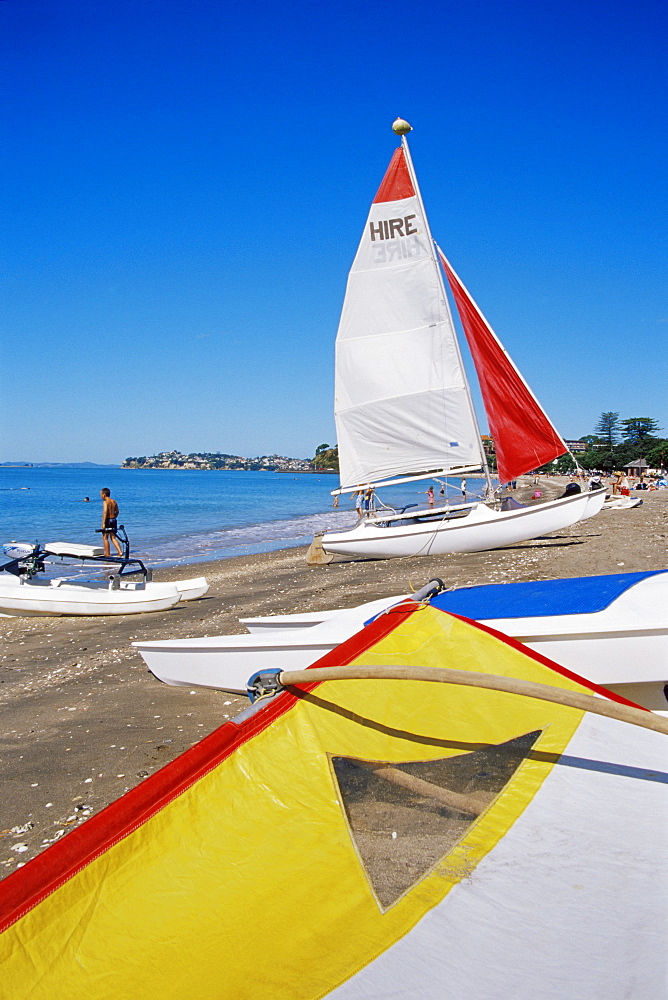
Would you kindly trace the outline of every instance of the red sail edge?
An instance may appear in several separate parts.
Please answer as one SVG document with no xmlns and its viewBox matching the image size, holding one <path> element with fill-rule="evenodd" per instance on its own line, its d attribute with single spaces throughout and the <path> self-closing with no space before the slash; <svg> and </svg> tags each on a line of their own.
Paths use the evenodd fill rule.
<svg viewBox="0 0 668 1000">
<path fill-rule="evenodd" d="M 414 196 L 415 192 L 405 159 L 403 148 L 399 147 L 395 151 L 374 200 L 373 204 L 405 199 Z"/>
<path fill-rule="evenodd" d="M 567 446 L 550 421 L 467 290 L 439 248 L 439 253 L 457 308 L 477 372 L 490 429 L 495 445 L 499 482 L 506 483 L 568 452 Z"/>
</svg>

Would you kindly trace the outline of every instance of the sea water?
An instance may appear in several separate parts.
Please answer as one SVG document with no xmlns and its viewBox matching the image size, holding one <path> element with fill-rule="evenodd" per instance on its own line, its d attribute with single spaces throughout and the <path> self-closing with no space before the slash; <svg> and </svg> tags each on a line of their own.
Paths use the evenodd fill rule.
<svg viewBox="0 0 668 1000">
<path fill-rule="evenodd" d="M 100 545 L 101 503 L 99 490 L 107 486 L 120 508 L 118 523 L 126 526 L 133 553 L 153 566 L 188 563 L 268 551 L 309 543 L 316 532 L 349 528 L 357 521 L 351 495 L 342 496 L 335 508 L 330 491 L 338 487 L 337 475 L 230 471 L 120 469 L 98 466 L 87 468 L 0 467 L 0 542 L 71 542 Z M 399 508 L 411 503 L 426 506 L 427 480 L 382 490 L 383 501 Z M 449 480 L 447 493 L 453 501 L 462 500 L 458 479 Z M 469 496 L 483 488 L 483 481 L 467 477 Z M 440 502 L 436 483 L 436 506 Z"/>
</svg>

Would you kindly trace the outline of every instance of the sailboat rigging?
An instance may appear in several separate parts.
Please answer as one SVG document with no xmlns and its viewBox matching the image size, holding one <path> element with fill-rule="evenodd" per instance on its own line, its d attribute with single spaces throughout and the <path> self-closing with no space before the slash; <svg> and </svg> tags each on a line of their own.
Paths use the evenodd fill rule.
<svg viewBox="0 0 668 1000">
<path fill-rule="evenodd" d="M 437 251 L 447 277 L 458 311 L 477 373 L 492 437 L 496 443 L 497 468 L 500 482 L 506 483 L 566 453 L 569 448 L 554 427 L 496 335 L 438 245 Z"/>
<path fill-rule="evenodd" d="M 493 509 L 493 486 L 442 276 L 445 271 L 476 367 L 490 429 L 496 445 L 500 482 L 507 482 L 567 452 L 566 446 L 456 273 L 432 239 L 406 137 L 412 126 L 398 118 L 392 129 L 402 137 L 374 199 L 349 277 L 336 342 L 335 410 L 341 479 L 338 493 L 482 470 L 487 484 L 487 503 L 468 504 L 466 512 L 453 519 L 450 511 L 426 509 L 405 517 L 399 512 L 373 512 L 348 531 L 326 532 L 321 539 L 324 552 L 381 557 L 472 551 L 494 548 L 563 528 L 600 511 L 605 495 L 603 490 L 507 511 Z"/>
</svg>

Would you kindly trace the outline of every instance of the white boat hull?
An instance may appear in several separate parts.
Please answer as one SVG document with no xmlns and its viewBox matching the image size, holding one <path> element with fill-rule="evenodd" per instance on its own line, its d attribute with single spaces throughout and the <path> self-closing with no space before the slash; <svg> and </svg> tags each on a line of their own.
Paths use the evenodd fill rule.
<svg viewBox="0 0 668 1000">
<path fill-rule="evenodd" d="M 181 601 L 186 602 L 198 599 L 204 596 L 210 588 L 205 577 L 174 581 L 174 585 L 179 593 Z"/>
<path fill-rule="evenodd" d="M 668 712 L 664 687 L 668 682 L 668 571 L 643 578 L 601 610 L 590 613 L 477 619 L 482 623 L 522 643 L 593 682 L 606 687 L 653 711 Z M 243 620 L 256 628 L 252 634 L 133 643 L 157 678 L 171 685 L 200 685 L 245 694 L 247 679 L 256 671 L 272 668 L 303 669 L 357 633 L 372 616 L 404 599 L 397 597 L 365 604 L 357 608 L 314 613 L 320 620 L 314 623 L 311 614 Z"/>
<path fill-rule="evenodd" d="M 151 672 L 163 683 L 176 686 L 199 686 L 223 690 L 239 694 L 246 694 L 247 681 L 257 670 L 267 668 L 304 669 L 339 644 L 335 637 L 311 637 L 308 643 L 291 643 L 283 640 L 278 632 L 271 641 L 268 636 L 252 637 L 254 641 L 248 644 L 249 635 L 215 637 L 209 642 L 203 639 L 154 641 L 145 643 L 134 642 Z"/>
<path fill-rule="evenodd" d="M 399 595 L 379 599 L 361 604 L 352 609 L 329 609 L 313 612 L 305 612 L 286 615 L 276 615 L 261 617 L 251 617 L 239 619 L 249 633 L 264 635 L 275 631 L 296 630 L 311 628 L 324 622 L 342 616 L 350 616 L 353 611 L 357 613 L 357 618 L 360 627 L 372 617 L 380 613 L 388 607 L 402 600 L 407 599 L 411 595 Z"/>
<path fill-rule="evenodd" d="M 595 515 L 602 509 L 606 490 L 602 490 L 565 497 L 534 506 L 508 511 L 496 511 L 481 503 L 476 505 L 465 516 L 449 519 L 428 521 L 383 527 L 371 520 L 360 521 L 354 528 L 344 532 L 326 532 L 321 539 L 324 552 L 357 557 L 390 558 L 426 555 L 430 556 L 493 549 L 534 538 L 564 528 Z"/>
<path fill-rule="evenodd" d="M 174 583 L 124 583 L 117 589 L 112 589 L 107 581 L 88 581 L 84 584 L 58 580 L 39 580 L 23 581 L 17 577 L 2 574 L 6 577 L 0 581 L 0 613 L 6 616 L 86 616 L 138 614 L 166 610 L 175 606 L 182 598 Z"/>
<path fill-rule="evenodd" d="M 258 634 L 247 634 L 168 640 L 152 640 L 144 642 L 133 642 L 151 671 L 159 680 L 171 685 L 194 685 L 219 689 L 245 694 L 248 678 L 259 669 L 278 667 L 285 669 L 305 668 L 353 634 L 361 629 L 365 622 L 396 602 L 398 598 L 386 598 L 351 609 L 337 611 L 333 618 L 309 628 L 265 629 Z"/>
</svg>

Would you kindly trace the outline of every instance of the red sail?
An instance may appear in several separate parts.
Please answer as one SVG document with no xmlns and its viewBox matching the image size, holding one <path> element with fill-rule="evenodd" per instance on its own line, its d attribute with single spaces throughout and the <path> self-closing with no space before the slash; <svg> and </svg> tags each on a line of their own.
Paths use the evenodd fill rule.
<svg viewBox="0 0 668 1000">
<path fill-rule="evenodd" d="M 568 449 L 463 284 L 439 248 L 439 253 L 451 288 L 476 369 L 491 433 L 495 444 L 499 481 L 506 483 L 564 454 Z"/>
<path fill-rule="evenodd" d="M 374 204 L 404 199 L 416 195 L 410 176 L 403 149 L 400 147 L 395 150 L 383 180 L 374 200 Z"/>
</svg>

